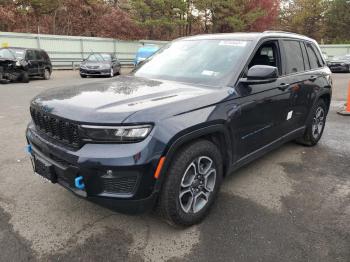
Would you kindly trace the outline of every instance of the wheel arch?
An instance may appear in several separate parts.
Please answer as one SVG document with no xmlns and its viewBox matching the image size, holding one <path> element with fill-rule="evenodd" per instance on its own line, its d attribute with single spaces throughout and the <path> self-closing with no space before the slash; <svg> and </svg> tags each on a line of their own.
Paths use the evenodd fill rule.
<svg viewBox="0 0 350 262">
<path fill-rule="evenodd" d="M 327 107 L 327 114 L 330 108 L 331 99 L 331 95 L 329 93 L 325 93 L 321 95 L 320 95 L 319 99 L 325 100 L 324 101 Z"/>
<path fill-rule="evenodd" d="M 215 124 L 208 126 L 204 127 L 178 135 L 171 139 L 167 146 L 163 155 L 165 157 L 165 161 L 160 174 L 159 181 L 156 189 L 160 189 L 162 183 L 166 177 L 166 172 L 170 165 L 174 156 L 180 149 L 196 140 L 203 139 L 208 140 L 212 142 L 217 146 L 221 153 L 223 161 L 223 172 L 224 176 L 228 173 L 231 167 L 232 159 L 232 141 L 231 141 L 228 129 L 226 128 L 224 124 Z"/>
</svg>

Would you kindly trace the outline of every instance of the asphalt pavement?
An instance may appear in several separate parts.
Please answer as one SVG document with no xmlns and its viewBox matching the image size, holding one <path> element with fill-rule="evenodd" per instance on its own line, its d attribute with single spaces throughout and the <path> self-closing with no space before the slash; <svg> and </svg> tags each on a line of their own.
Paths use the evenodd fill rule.
<svg viewBox="0 0 350 262">
<path fill-rule="evenodd" d="M 0 85 L 0 256 L 0 261 L 253 261 L 335 261 L 350 262 L 350 118 L 335 114 L 345 101 L 350 74 L 333 74 L 334 84 L 332 104 L 323 138 L 317 146 L 311 148 L 289 143 L 237 171 L 225 180 L 219 196 L 208 217 L 199 225 L 184 229 L 173 228 L 151 213 L 134 216 L 119 214 L 79 198 L 59 186 L 45 182 L 33 175 L 30 160 L 24 151 L 26 123 L 30 120 L 29 102 L 35 95 L 48 88 L 59 87 L 105 80 L 100 78 L 81 79 L 76 71 L 54 71 L 51 81 L 34 80 L 27 84 L 17 83 Z"/>
</svg>

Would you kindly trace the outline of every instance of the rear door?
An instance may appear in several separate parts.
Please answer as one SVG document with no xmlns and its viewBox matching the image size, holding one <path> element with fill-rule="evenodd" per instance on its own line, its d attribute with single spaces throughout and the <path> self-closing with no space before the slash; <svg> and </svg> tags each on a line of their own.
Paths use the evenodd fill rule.
<svg viewBox="0 0 350 262">
<path fill-rule="evenodd" d="M 45 60 L 43 56 L 41 51 L 39 50 L 34 50 L 36 59 L 38 66 L 38 72 L 41 76 L 42 75 L 44 74 L 45 64 Z"/>
<path fill-rule="evenodd" d="M 289 112 L 290 116 L 283 126 L 287 132 L 290 132 L 305 125 L 307 116 L 312 105 L 312 101 L 315 99 L 317 89 L 320 85 L 319 81 L 322 81 L 322 70 L 318 70 L 322 65 L 313 49 L 312 45 L 307 42 L 296 40 L 284 40 L 283 43 L 285 56 L 284 57 L 286 81 L 290 82 L 291 97 L 290 110 Z"/>
</svg>

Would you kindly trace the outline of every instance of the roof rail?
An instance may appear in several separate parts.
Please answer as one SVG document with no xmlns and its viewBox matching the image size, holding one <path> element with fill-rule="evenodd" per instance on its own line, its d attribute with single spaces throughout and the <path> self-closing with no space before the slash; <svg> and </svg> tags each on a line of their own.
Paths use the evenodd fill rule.
<svg viewBox="0 0 350 262">
<path fill-rule="evenodd" d="M 285 34 L 289 34 L 298 36 L 302 36 L 302 37 L 311 39 L 310 37 L 296 33 L 284 31 L 271 31 L 267 30 L 269 31 L 264 31 L 263 34 L 270 33 Z"/>
</svg>

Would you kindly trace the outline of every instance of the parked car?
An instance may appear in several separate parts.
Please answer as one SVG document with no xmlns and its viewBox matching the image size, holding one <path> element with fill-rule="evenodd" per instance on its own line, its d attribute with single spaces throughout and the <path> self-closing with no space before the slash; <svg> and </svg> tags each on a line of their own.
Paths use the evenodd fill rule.
<svg viewBox="0 0 350 262">
<path fill-rule="evenodd" d="M 105 76 L 112 77 L 118 74 L 120 74 L 121 65 L 119 61 L 115 56 L 114 54 L 104 53 L 94 53 L 92 54 L 91 54 L 81 63 L 80 68 L 80 75 L 82 78 L 86 78 L 88 76 Z"/>
<path fill-rule="evenodd" d="M 8 82 L 11 81 L 16 81 L 29 82 L 29 78 L 37 76 L 41 77 L 46 80 L 50 79 L 50 76 L 52 71 L 52 67 L 50 59 L 48 55 L 44 50 L 40 49 L 34 49 L 14 47 L 9 47 L 7 48 L 0 48 L 0 80 Z"/>
<path fill-rule="evenodd" d="M 328 65 L 331 71 L 334 72 L 346 72 L 350 73 L 350 54 L 346 54 L 348 55 L 341 56 L 337 56 L 332 58 L 328 63 Z"/>
<path fill-rule="evenodd" d="M 244 165 L 291 140 L 309 146 L 315 146 L 322 136 L 331 99 L 332 87 L 331 73 L 322 57 L 318 44 L 314 40 L 297 34 L 276 32 L 259 33 L 237 33 L 194 36 L 173 41 L 129 74 L 113 80 L 74 87 L 69 85 L 62 89 L 49 89 L 32 100 L 30 107 L 32 121 L 28 126 L 26 134 L 35 172 L 50 181 L 62 185 L 77 195 L 119 211 L 136 213 L 155 208 L 172 224 L 188 226 L 199 222 L 207 215 L 225 177 Z"/>
<path fill-rule="evenodd" d="M 141 62 L 145 60 L 159 50 L 159 47 L 156 45 L 151 44 L 147 44 L 140 48 L 139 48 L 136 54 L 134 61 L 134 66 L 138 65 Z"/>
</svg>

